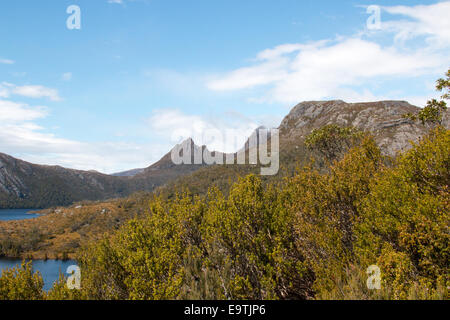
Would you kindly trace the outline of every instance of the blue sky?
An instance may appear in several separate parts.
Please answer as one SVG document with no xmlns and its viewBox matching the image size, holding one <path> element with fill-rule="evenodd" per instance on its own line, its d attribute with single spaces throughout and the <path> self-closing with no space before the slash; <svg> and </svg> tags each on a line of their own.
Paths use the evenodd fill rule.
<svg viewBox="0 0 450 320">
<path fill-rule="evenodd" d="M 80 169 L 93 169 L 108 173 L 149 165 L 168 152 L 182 135 L 200 136 L 202 131 L 234 129 L 245 140 L 246 135 L 259 125 L 275 127 L 296 103 L 306 100 L 341 99 L 349 102 L 391 99 L 406 100 L 422 106 L 428 98 L 436 96 L 434 82 L 450 65 L 450 1 L 379 1 L 367 3 L 354 1 L 245 0 L 192 0 L 186 1 L 154 0 L 57 0 L 17 0 L 1 2 L 0 7 L 0 122 L 0 151 L 35 163 L 54 164 Z M 78 5 L 81 11 L 81 30 L 68 30 L 66 9 L 71 5 Z M 366 22 L 370 15 L 365 10 L 371 4 L 381 7 L 381 28 L 369 31 Z M 232 152 L 236 145 L 211 143 L 209 148 Z"/>
</svg>

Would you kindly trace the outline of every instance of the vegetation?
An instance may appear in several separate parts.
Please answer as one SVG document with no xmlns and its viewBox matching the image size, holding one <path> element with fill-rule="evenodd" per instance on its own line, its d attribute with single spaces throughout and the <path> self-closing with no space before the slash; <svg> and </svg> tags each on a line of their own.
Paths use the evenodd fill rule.
<svg viewBox="0 0 450 320">
<path fill-rule="evenodd" d="M 20 221 L 0 221 L 0 257 L 44 259 L 57 259 L 74 258 L 78 250 L 85 244 L 102 238 L 105 233 L 109 234 L 114 232 L 118 229 L 127 221 L 135 217 L 142 215 L 148 202 L 148 193 L 139 193 L 128 198 L 105 202 L 82 202 L 70 207 L 49 209 L 43 211 L 44 215 L 38 218 Z"/>
<path fill-rule="evenodd" d="M 442 96 L 440 102 L 436 99 L 429 100 L 424 108 L 415 114 L 408 113 L 403 116 L 406 118 L 408 118 L 414 121 L 421 121 L 423 125 L 427 123 L 432 124 L 441 124 L 442 120 L 443 114 L 447 109 L 447 105 L 444 100 L 450 99 L 450 68 L 446 74 L 446 79 L 442 78 L 437 80 L 436 87 L 438 91 L 444 92 Z"/>
<path fill-rule="evenodd" d="M 263 185 L 259 177 L 252 175 L 242 178 L 232 186 L 227 197 L 213 187 L 206 196 L 200 197 L 185 193 L 169 200 L 156 197 L 150 201 L 150 210 L 144 218 L 132 220 L 115 235 L 85 249 L 78 259 L 87 277 L 83 277 L 83 286 L 86 297 L 96 299 L 178 299 L 182 298 L 225 299 L 390 298 L 396 299 L 417 298 L 442 298 L 448 295 L 449 277 L 447 265 L 449 260 L 449 203 L 448 199 L 450 131 L 438 128 L 411 150 L 398 158 L 393 167 L 386 167 L 379 149 L 371 138 L 366 138 L 325 174 L 310 168 L 301 168 L 293 178 L 286 178 L 283 182 Z M 382 273 L 382 292 L 370 291 L 355 280 L 372 264 L 378 265 Z"/>
<path fill-rule="evenodd" d="M 57 257 L 76 257 L 82 272 L 81 290 L 69 290 L 62 275 L 49 292 L 43 292 L 42 277 L 27 264 L 4 272 L 0 278 L 0 299 L 134 299 L 369 299 L 449 299 L 450 225 L 450 131 L 440 125 L 443 102 L 431 103 L 416 116 L 423 122 L 439 123 L 424 138 L 394 159 L 385 159 L 372 136 L 354 129 L 329 125 L 314 131 L 291 148 L 282 148 L 281 158 L 289 164 L 278 176 L 261 178 L 253 173 L 258 167 L 246 165 L 236 169 L 220 166 L 201 169 L 189 177 L 160 189 L 158 193 L 137 195 L 126 199 L 69 208 L 52 210 L 47 216 L 21 223 L 22 228 L 12 223 L 0 223 L 0 255 L 57 253 Z M 370 289 L 367 284 L 369 270 L 372 265 L 380 270 L 380 289 Z M 304 161 L 316 153 L 327 159 L 327 163 L 313 161 L 292 171 L 292 158 Z M 438 80 L 438 90 L 448 90 L 441 98 L 448 99 L 450 71 L 447 79 Z"/>
<path fill-rule="evenodd" d="M 44 298 L 43 287 L 43 281 L 41 275 L 38 273 L 33 273 L 31 263 L 24 263 L 22 265 L 15 268 L 3 270 L 0 279 L 0 300 L 40 300 Z"/>
<path fill-rule="evenodd" d="M 308 135 L 305 142 L 307 147 L 313 150 L 316 149 L 325 157 L 329 160 L 335 160 L 352 146 L 356 144 L 363 136 L 363 133 L 358 129 L 351 127 L 342 127 L 335 125 L 327 125 L 321 128 L 313 130 L 311 134 Z"/>
<path fill-rule="evenodd" d="M 450 132 L 439 126 L 409 151 L 399 156 L 391 166 L 387 166 L 379 149 L 371 137 L 365 137 L 326 172 L 308 166 L 298 169 L 295 175 L 277 182 L 263 184 L 259 176 L 249 175 L 234 183 L 226 196 L 215 186 L 205 195 L 192 195 L 187 191 L 169 199 L 162 196 L 152 196 L 146 212 L 130 220 L 114 234 L 104 236 L 102 240 L 86 244 L 79 253 L 78 260 L 83 274 L 81 291 L 68 290 L 62 277 L 49 293 L 42 293 L 39 275 L 33 275 L 27 265 L 14 272 L 6 272 L 0 279 L 1 297 L 8 299 L 302 299 L 449 299 L 449 228 Z M 381 290 L 369 290 L 366 285 L 367 267 L 376 264 L 381 270 Z"/>
<path fill-rule="evenodd" d="M 150 192 L 170 180 L 194 172 L 203 166 L 200 165 L 187 165 L 175 166 L 171 161 L 170 154 L 163 157 L 160 161 L 133 177 L 123 177 L 107 175 L 92 171 L 82 171 L 67 169 L 56 166 L 43 166 L 28 163 L 0 153 L 0 209 L 11 208 L 46 208 L 58 206 L 69 206 L 76 202 L 88 200 L 93 201 L 127 197 L 137 192 L 144 191 Z"/>
</svg>

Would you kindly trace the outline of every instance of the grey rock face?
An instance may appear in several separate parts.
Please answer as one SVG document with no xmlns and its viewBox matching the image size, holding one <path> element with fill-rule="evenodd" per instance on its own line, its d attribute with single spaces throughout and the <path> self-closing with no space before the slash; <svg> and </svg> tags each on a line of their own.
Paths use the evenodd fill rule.
<svg viewBox="0 0 450 320">
<path fill-rule="evenodd" d="M 166 154 L 161 160 L 149 167 L 131 176 L 118 177 L 92 172 L 67 169 L 56 166 L 45 166 L 31 164 L 0 153 L 0 208 L 23 207 L 44 207 L 66 205 L 82 200 L 94 200 L 121 197 L 139 191 L 150 191 L 178 177 L 189 174 L 201 168 L 207 164 L 175 166 L 171 159 L 171 153 Z M 297 142 L 302 139 L 313 130 L 329 124 L 336 124 L 342 126 L 353 126 L 372 133 L 384 153 L 393 156 L 398 151 L 404 150 L 410 147 L 412 142 L 416 142 L 429 131 L 430 127 L 402 118 L 405 113 L 416 112 L 420 109 L 404 101 L 384 101 L 368 103 L 349 103 L 339 100 L 333 101 L 311 101 L 303 102 L 294 107 L 279 126 L 281 146 L 291 146 L 298 149 Z M 450 122 L 449 112 L 444 115 L 442 123 L 448 129 Z M 205 145 L 201 147 L 193 145 L 192 153 L 206 151 Z M 252 148 L 249 140 L 243 149 Z"/>
<path fill-rule="evenodd" d="M 285 118 L 281 124 L 280 129 L 282 136 L 286 139 L 294 139 L 308 134 L 313 130 L 329 124 L 336 124 L 342 126 L 353 126 L 365 131 L 371 132 L 384 153 L 393 156 L 399 151 L 407 149 L 411 146 L 411 142 L 416 142 L 429 131 L 430 127 L 417 122 L 402 118 L 403 114 L 416 112 L 420 109 L 404 101 L 383 101 L 367 103 L 347 103 L 341 100 L 334 101 L 311 101 L 303 102 L 294 107 L 290 113 Z M 448 128 L 449 122 L 448 111 L 444 116 L 442 124 Z"/>
</svg>

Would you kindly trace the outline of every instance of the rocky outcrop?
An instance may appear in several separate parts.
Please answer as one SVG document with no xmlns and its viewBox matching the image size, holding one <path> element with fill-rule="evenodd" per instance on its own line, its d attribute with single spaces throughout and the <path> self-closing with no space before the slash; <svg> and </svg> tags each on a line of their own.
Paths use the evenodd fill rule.
<svg viewBox="0 0 450 320">
<path fill-rule="evenodd" d="M 44 166 L 31 164 L 0 153 L 0 208 L 36 208 L 66 205 L 82 200 L 100 200 L 125 196 L 138 191 L 150 191 L 179 177 L 188 175 L 205 166 L 203 162 L 197 165 L 175 165 L 171 159 L 170 151 L 160 161 L 145 169 L 141 169 L 125 174 L 128 176 L 111 176 L 92 171 L 71 170 L 57 166 Z M 410 141 L 416 142 L 429 131 L 430 127 L 403 118 L 403 114 L 417 112 L 418 108 L 404 101 L 384 101 L 368 103 L 349 103 L 339 100 L 333 101 L 313 101 L 303 102 L 294 107 L 280 124 L 280 148 L 282 160 L 287 164 L 298 161 L 305 157 L 305 149 L 301 143 L 311 131 L 329 124 L 335 124 L 343 126 L 353 126 L 372 133 L 385 154 L 393 155 L 410 147 Z M 256 139 L 249 139 L 243 148 L 245 150 L 252 148 L 251 141 L 260 142 Z M 442 122 L 448 129 L 449 117 L 447 111 Z M 205 146 L 199 147 L 192 143 L 194 150 L 205 151 Z M 264 128 L 257 128 L 255 134 Z"/>
<path fill-rule="evenodd" d="M 430 127 L 407 119 L 403 118 L 403 114 L 416 112 L 420 109 L 404 101 L 384 101 L 365 103 L 349 103 L 339 100 L 333 101 L 313 101 L 303 102 L 294 107 L 290 113 L 286 116 L 280 126 L 280 131 L 283 138 L 288 140 L 306 136 L 313 130 L 329 124 L 336 124 L 342 126 L 352 126 L 372 133 L 384 153 L 393 156 L 399 151 L 405 150 L 411 146 L 411 141 L 416 142 L 429 131 Z M 444 117 L 443 125 L 448 125 L 448 112 Z"/>
</svg>

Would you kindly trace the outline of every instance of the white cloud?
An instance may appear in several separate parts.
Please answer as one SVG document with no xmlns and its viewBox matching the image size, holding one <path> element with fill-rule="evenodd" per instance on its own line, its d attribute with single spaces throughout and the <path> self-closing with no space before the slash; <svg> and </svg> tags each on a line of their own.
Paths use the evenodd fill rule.
<svg viewBox="0 0 450 320">
<path fill-rule="evenodd" d="M 9 97 L 9 90 L 0 84 L 0 98 L 5 98 Z"/>
<path fill-rule="evenodd" d="M 384 7 L 386 11 L 393 14 L 400 14 L 410 17 L 414 21 L 388 21 L 383 23 L 385 33 L 389 34 L 393 32 L 396 40 L 422 36 L 426 37 L 425 44 L 420 48 L 409 48 L 405 43 L 390 45 L 383 45 L 373 40 L 367 32 L 350 37 L 339 37 L 334 40 L 328 39 L 313 43 L 297 43 L 285 44 L 264 50 L 257 54 L 253 64 L 218 76 L 206 83 L 209 90 L 222 91 L 249 89 L 261 87 L 268 88 L 262 96 L 249 98 L 249 101 L 295 103 L 304 100 L 312 100 L 338 98 L 350 101 L 393 97 L 387 93 L 382 97 L 378 97 L 369 90 L 371 81 L 397 77 L 400 83 L 421 75 L 439 74 L 446 70 L 450 63 L 450 52 L 444 45 L 449 43 L 450 37 L 450 1 L 429 6 L 405 7 Z"/>
<path fill-rule="evenodd" d="M 0 85 L 0 97 L 5 98 L 9 97 L 11 95 L 17 95 L 26 97 L 31 98 L 47 98 L 53 101 L 60 101 L 61 99 L 58 94 L 58 90 L 50 88 L 45 87 L 40 85 L 31 85 L 19 86 L 6 82 L 2 82 Z"/>
<path fill-rule="evenodd" d="M 35 149 L 44 149 L 51 145 L 56 146 L 55 150 L 60 147 L 67 147 L 68 140 L 54 138 L 54 135 L 40 132 L 43 128 L 36 124 L 35 121 L 45 118 L 48 114 L 48 108 L 41 106 L 32 106 L 7 100 L 0 100 L 0 121 L 2 124 L 0 132 L 0 146 L 2 150 L 9 150 L 18 151 L 18 149 L 25 148 L 26 150 Z"/>
<path fill-rule="evenodd" d="M 55 134 L 50 132 L 46 128 L 39 124 L 39 121 L 45 119 L 49 114 L 49 108 L 42 106 L 34 106 L 10 100 L 13 95 L 35 98 L 47 98 L 54 101 L 60 100 L 57 90 L 39 86 L 19 86 L 3 81 L 0 85 L 0 152 L 6 153 L 24 160 L 39 164 L 56 165 L 83 170 L 95 170 L 107 173 L 117 172 L 136 167 L 146 167 L 158 160 L 164 153 L 170 151 L 159 144 L 142 144 L 119 142 L 100 142 L 88 143 L 59 137 Z"/>
<path fill-rule="evenodd" d="M 197 145 L 206 145 L 210 151 L 217 151 L 230 153 L 239 150 L 243 146 L 247 139 L 259 125 L 255 121 L 251 121 L 245 117 L 235 112 L 230 112 L 217 116 L 209 117 L 194 115 L 189 115 L 175 109 L 161 109 L 155 111 L 149 121 L 153 131 L 167 141 L 169 145 L 173 145 L 191 137 Z"/>
<path fill-rule="evenodd" d="M 432 5 L 404 6 L 399 6 L 383 7 L 384 11 L 393 15 L 401 15 L 410 19 L 409 20 L 391 21 L 382 22 L 382 28 L 387 31 L 391 31 L 396 33 L 396 39 L 404 41 L 411 39 L 418 36 L 425 36 L 432 45 L 436 45 L 445 46 L 450 44 L 450 2 L 446 1 Z"/>
<path fill-rule="evenodd" d="M 112 4 L 119 4 L 125 6 L 126 6 L 127 3 L 134 2 L 142 2 L 147 3 L 151 0 L 107 0 L 107 3 Z"/>
<path fill-rule="evenodd" d="M 24 86 L 16 86 L 10 91 L 14 94 L 26 97 L 33 98 L 48 98 L 53 101 L 57 101 L 61 100 L 56 89 L 49 88 L 39 85 L 26 85 Z"/>
<path fill-rule="evenodd" d="M 71 80 L 73 75 L 72 74 L 71 72 L 66 72 L 68 73 L 64 73 L 62 76 L 62 80 L 65 81 L 69 81 Z"/>
<path fill-rule="evenodd" d="M 109 142 L 101 142 L 89 143 L 61 138 L 54 134 L 49 132 L 37 122 L 49 115 L 48 108 L 40 106 L 31 106 L 7 100 L 0 99 L 0 121 L 1 125 L 0 136 L 0 151 L 33 163 L 51 165 L 60 165 L 65 167 L 83 170 L 96 170 L 100 172 L 112 173 L 138 167 L 146 167 L 158 160 L 164 153 L 170 151 L 167 147 L 160 144 L 145 144 Z"/>
<path fill-rule="evenodd" d="M 8 59 L 6 59 L 0 58 L 0 64 L 10 64 L 10 65 L 15 63 L 15 61 Z"/>
<path fill-rule="evenodd" d="M 266 57 L 254 66 L 243 68 L 233 71 L 207 84 L 211 90 L 229 90 L 244 89 L 264 85 L 272 85 L 266 100 L 288 103 L 293 103 L 303 100 L 310 100 L 334 97 L 347 97 L 361 95 L 354 91 L 349 91 L 349 87 L 359 85 L 367 80 L 388 76 L 413 76 L 423 74 L 441 68 L 449 59 L 440 55 L 422 51 L 406 54 L 402 53 L 393 47 L 385 48 L 376 43 L 358 38 L 350 38 L 326 43 L 322 42 L 305 47 L 298 46 L 289 53 L 295 52 L 295 56 L 285 56 L 283 50 L 278 50 L 279 47 L 261 52 L 257 57 Z"/>
<path fill-rule="evenodd" d="M 2 124 L 2 131 L 4 125 L 8 123 L 13 123 L 33 120 L 45 117 L 47 114 L 47 108 L 43 107 L 30 107 L 27 105 L 5 100 L 0 100 L 0 121 Z"/>
<path fill-rule="evenodd" d="M 253 87 L 259 85 L 269 84 L 275 82 L 280 81 L 288 75 L 289 60 L 286 58 L 278 57 L 263 62 L 257 65 L 257 66 L 241 68 L 232 72 L 221 78 L 212 81 L 208 84 L 208 88 L 218 91 L 242 89 Z"/>
<path fill-rule="evenodd" d="M 283 55 L 297 52 L 301 50 L 313 48 L 319 45 L 325 45 L 328 41 L 327 40 L 323 41 L 312 42 L 308 44 L 288 44 L 280 45 L 272 49 L 267 49 L 261 52 L 257 55 L 257 60 L 268 60 L 273 59 L 279 57 Z"/>
</svg>

